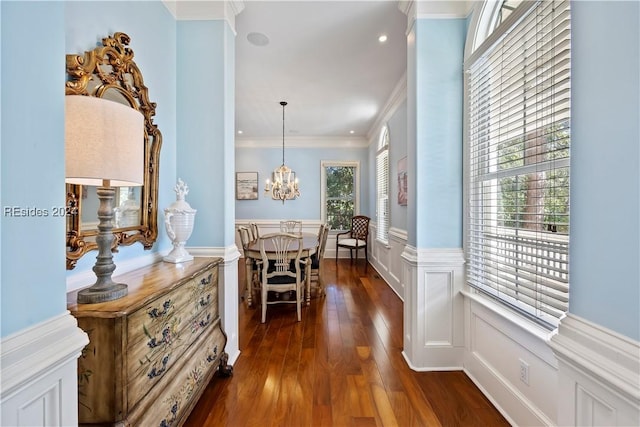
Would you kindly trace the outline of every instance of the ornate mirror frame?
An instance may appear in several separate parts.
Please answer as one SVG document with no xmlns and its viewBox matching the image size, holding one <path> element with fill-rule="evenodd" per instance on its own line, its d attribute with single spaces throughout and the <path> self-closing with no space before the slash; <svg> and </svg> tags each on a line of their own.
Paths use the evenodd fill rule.
<svg viewBox="0 0 640 427">
<path fill-rule="evenodd" d="M 130 245 L 136 242 L 141 242 L 145 249 L 150 249 L 157 238 L 158 233 L 157 216 L 158 204 L 159 158 L 162 141 L 162 135 L 152 120 L 155 113 L 156 103 L 150 102 L 148 96 L 148 89 L 144 84 L 141 72 L 133 59 L 134 55 L 133 50 L 129 48 L 130 38 L 127 34 L 118 32 L 102 39 L 102 45 L 81 55 L 66 54 L 66 66 L 68 77 L 65 86 L 65 94 L 104 97 L 115 91 L 120 98 L 124 98 L 131 106 L 143 114 L 145 125 L 144 160 L 145 164 L 144 183 L 141 189 L 141 213 L 140 224 L 136 226 L 113 228 L 114 239 L 112 251 L 117 252 L 118 245 Z M 71 213 L 67 218 L 66 265 L 69 270 L 74 268 L 79 258 L 88 252 L 98 248 L 95 240 L 97 229 L 82 229 L 81 215 L 82 211 L 83 191 L 82 186 L 66 184 L 67 204 L 67 211 Z"/>
</svg>

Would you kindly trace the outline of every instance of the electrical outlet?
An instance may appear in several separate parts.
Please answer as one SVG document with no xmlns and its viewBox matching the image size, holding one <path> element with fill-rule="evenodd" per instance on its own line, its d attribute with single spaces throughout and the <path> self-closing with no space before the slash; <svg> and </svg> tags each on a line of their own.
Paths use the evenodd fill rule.
<svg viewBox="0 0 640 427">
<path fill-rule="evenodd" d="M 529 385 L 529 366 L 524 360 L 520 359 L 519 358 L 520 366 L 520 380 L 527 385 Z"/>
</svg>

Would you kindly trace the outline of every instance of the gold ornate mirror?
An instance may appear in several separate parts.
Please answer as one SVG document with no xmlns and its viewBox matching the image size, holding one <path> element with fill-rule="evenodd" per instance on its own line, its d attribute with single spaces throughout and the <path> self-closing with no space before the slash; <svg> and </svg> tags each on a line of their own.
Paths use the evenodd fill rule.
<svg viewBox="0 0 640 427">
<path fill-rule="evenodd" d="M 158 167 L 162 136 L 152 119 L 155 114 L 156 104 L 149 101 L 147 88 L 144 84 L 141 72 L 133 59 L 135 53 L 128 47 L 130 40 L 129 36 L 122 32 L 102 39 L 102 45 L 81 55 L 66 54 L 66 65 L 68 77 L 65 91 L 66 95 L 83 95 L 107 98 L 130 106 L 143 114 L 145 123 L 144 160 L 145 164 L 144 183 L 142 187 L 120 188 L 115 200 L 115 211 L 113 251 L 117 251 L 117 245 L 130 245 L 136 242 L 141 242 L 145 249 L 150 249 L 157 238 L 158 232 L 157 221 Z M 67 269 L 73 269 L 79 258 L 89 251 L 97 249 L 95 238 L 98 232 L 95 214 L 98 204 L 95 187 L 74 185 L 67 184 L 67 210 L 70 214 L 67 218 Z"/>
</svg>

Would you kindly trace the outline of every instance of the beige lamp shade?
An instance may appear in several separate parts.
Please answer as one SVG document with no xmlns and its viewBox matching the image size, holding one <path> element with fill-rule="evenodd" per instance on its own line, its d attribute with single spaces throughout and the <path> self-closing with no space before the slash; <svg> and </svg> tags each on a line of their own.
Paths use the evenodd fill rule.
<svg viewBox="0 0 640 427">
<path fill-rule="evenodd" d="M 130 106 L 97 97 L 76 95 L 67 95 L 65 102 L 66 183 L 84 185 L 103 186 L 103 180 L 109 180 L 112 187 L 143 185 L 144 161 L 144 119 L 141 113 Z"/>
</svg>

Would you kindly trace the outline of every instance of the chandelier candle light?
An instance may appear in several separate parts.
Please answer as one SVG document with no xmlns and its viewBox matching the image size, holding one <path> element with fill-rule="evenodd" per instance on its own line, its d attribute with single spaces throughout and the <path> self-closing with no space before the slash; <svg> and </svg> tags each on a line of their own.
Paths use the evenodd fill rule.
<svg viewBox="0 0 640 427">
<path fill-rule="evenodd" d="M 268 179 L 266 180 L 265 187 L 265 194 L 271 194 L 272 199 L 281 200 L 284 205 L 285 200 L 293 200 L 300 196 L 299 186 L 297 177 L 292 181 L 292 170 L 285 165 L 285 107 L 288 103 L 281 100 L 283 123 L 282 150 L 282 165 L 274 170 L 274 181 L 272 182 Z"/>
</svg>

